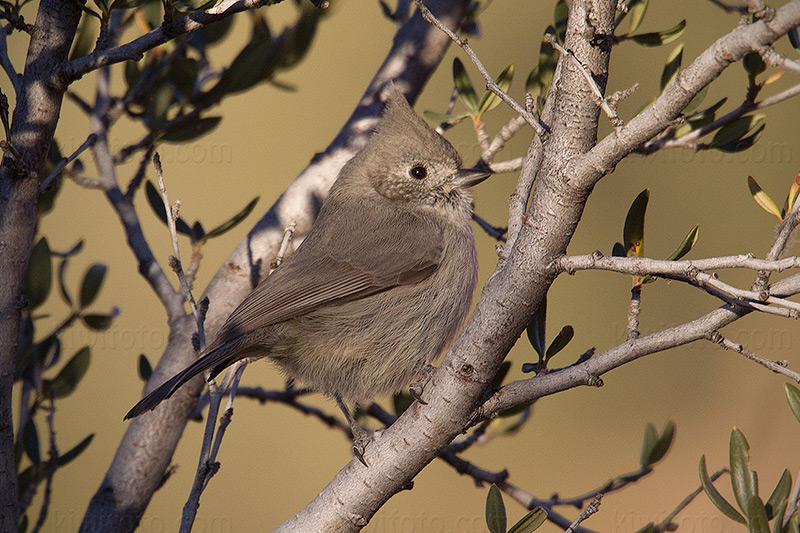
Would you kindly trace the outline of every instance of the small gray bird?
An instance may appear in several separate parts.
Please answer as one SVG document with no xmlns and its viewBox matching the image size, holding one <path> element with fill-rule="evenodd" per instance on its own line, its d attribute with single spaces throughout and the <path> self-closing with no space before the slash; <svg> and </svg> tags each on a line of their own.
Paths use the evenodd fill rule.
<svg viewBox="0 0 800 533">
<path fill-rule="evenodd" d="M 245 298 L 229 317 L 214 340 L 198 360 L 150 393 L 127 413 L 126 420 L 152 409 L 192 378 L 209 369 L 212 377 L 239 360 L 270 357 L 285 375 L 336 399 L 353 431 L 355 453 L 361 461 L 370 435 L 355 422 L 344 401 L 363 404 L 375 397 L 392 394 L 410 385 L 451 342 L 467 315 L 476 286 L 478 267 L 471 221 L 472 199 L 468 188 L 490 176 L 485 172 L 461 168 L 461 159 L 454 147 L 416 115 L 398 89 L 391 87 L 381 123 L 362 150 L 343 167 L 305 240 L 292 255 Z"/>
</svg>

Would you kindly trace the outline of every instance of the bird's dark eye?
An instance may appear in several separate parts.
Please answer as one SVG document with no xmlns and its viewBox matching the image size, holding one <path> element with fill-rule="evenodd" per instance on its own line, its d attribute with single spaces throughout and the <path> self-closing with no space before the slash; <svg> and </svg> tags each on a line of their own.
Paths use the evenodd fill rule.
<svg viewBox="0 0 800 533">
<path fill-rule="evenodd" d="M 409 170 L 409 175 L 416 179 L 424 179 L 427 175 L 427 170 L 424 166 L 420 165 L 416 165 Z"/>
</svg>

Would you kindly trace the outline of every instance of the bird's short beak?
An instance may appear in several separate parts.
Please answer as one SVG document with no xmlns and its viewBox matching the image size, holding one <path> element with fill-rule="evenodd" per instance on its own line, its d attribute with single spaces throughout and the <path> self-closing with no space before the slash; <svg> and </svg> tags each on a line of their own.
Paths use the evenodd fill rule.
<svg viewBox="0 0 800 533">
<path fill-rule="evenodd" d="M 492 174 L 483 170 L 471 169 L 461 169 L 456 172 L 453 180 L 454 184 L 459 187 L 471 187 L 487 179 Z"/>
</svg>

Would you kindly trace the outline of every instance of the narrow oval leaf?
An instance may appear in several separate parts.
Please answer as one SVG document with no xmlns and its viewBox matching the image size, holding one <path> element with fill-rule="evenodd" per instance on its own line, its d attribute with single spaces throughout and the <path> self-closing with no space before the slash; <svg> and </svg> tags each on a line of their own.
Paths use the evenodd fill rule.
<svg viewBox="0 0 800 533">
<path fill-rule="evenodd" d="M 469 109 L 474 112 L 478 110 L 478 100 L 474 89 L 464 67 L 462 62 L 458 58 L 454 58 L 453 65 L 453 78 L 455 87 L 459 95 Z"/>
<path fill-rule="evenodd" d="M 145 382 L 149 380 L 152 374 L 153 370 L 152 366 L 147 358 L 144 354 L 140 354 L 137 367 L 139 377 Z"/>
<path fill-rule="evenodd" d="M 627 214 L 624 226 L 623 239 L 623 243 L 626 247 L 626 252 L 629 257 L 633 256 L 638 257 L 642 256 L 643 246 L 644 226 L 646 210 L 649 199 L 649 189 L 645 189 L 637 196 L 631 205 Z"/>
<path fill-rule="evenodd" d="M 693 247 L 697 241 L 699 233 L 699 225 L 696 224 L 684 238 L 675 250 L 668 256 L 666 260 L 671 261 L 676 261 L 684 257 Z"/>
<path fill-rule="evenodd" d="M 90 362 L 90 348 L 86 346 L 81 349 L 70 359 L 56 376 L 48 385 L 45 396 L 49 396 L 51 390 L 55 398 L 67 397 L 74 391 L 88 369 Z"/>
<path fill-rule="evenodd" d="M 188 121 L 176 127 L 169 128 L 165 134 L 159 140 L 169 143 L 181 143 L 191 141 L 211 132 L 218 126 L 223 117 L 205 117 Z"/>
<path fill-rule="evenodd" d="M 441 123 L 451 123 L 455 124 L 470 116 L 471 114 L 467 112 L 463 113 L 451 114 L 453 115 L 433 112 L 431 111 L 424 111 L 423 114 L 425 118 L 432 122 Z"/>
<path fill-rule="evenodd" d="M 100 263 L 94 263 L 85 273 L 80 292 L 80 308 L 82 309 L 90 305 L 96 298 L 103 283 L 107 270 L 107 266 Z"/>
<path fill-rule="evenodd" d="M 144 122 L 152 132 L 157 133 L 162 131 L 168 120 L 167 115 L 170 108 L 175 101 L 172 87 L 168 84 L 164 84 L 158 86 L 153 93 L 147 107 L 144 117 Z"/>
<path fill-rule="evenodd" d="M 648 6 L 649 0 L 634 0 L 629 6 L 628 16 L 630 21 L 630 26 L 629 33 L 635 32 L 638 29 L 642 22 Z"/>
<path fill-rule="evenodd" d="M 722 496 L 713 484 L 707 472 L 705 456 L 702 454 L 699 464 L 699 473 L 701 484 L 706 494 L 714 505 L 726 516 L 731 519 L 743 524 L 747 524 L 747 520 Z"/>
<path fill-rule="evenodd" d="M 682 56 L 684 47 L 683 42 L 676 47 L 672 51 L 667 58 L 665 66 L 662 72 L 660 83 L 660 88 L 661 92 L 675 79 L 682 63 Z"/>
<path fill-rule="evenodd" d="M 565 325 L 547 349 L 545 359 L 545 361 L 549 361 L 553 356 L 560 352 L 563 348 L 567 346 L 574 336 L 574 328 L 570 325 Z"/>
<path fill-rule="evenodd" d="M 710 85 L 706 85 L 706 86 L 694 96 L 682 111 L 685 115 L 689 115 L 695 111 L 703 102 L 708 92 Z"/>
<path fill-rule="evenodd" d="M 205 238 L 206 240 L 212 238 L 217 237 L 232 229 L 247 217 L 256 205 L 260 197 L 256 197 L 247 204 L 243 209 L 228 220 L 206 233 Z"/>
<path fill-rule="evenodd" d="M 762 114 L 742 116 L 738 118 L 718 130 L 711 141 L 710 146 L 716 148 L 729 144 L 742 138 L 751 130 L 762 123 L 766 116 Z"/>
<path fill-rule="evenodd" d="M 716 147 L 716 149 L 724 152 L 733 153 L 740 152 L 748 149 L 756 143 L 760 137 L 765 127 L 765 124 L 761 124 L 752 134 L 732 142 Z"/>
<path fill-rule="evenodd" d="M 788 469 L 785 469 L 771 494 L 766 502 L 766 506 L 769 514 L 768 518 L 775 517 L 777 509 L 783 505 L 785 506 L 788 500 L 792 482 L 790 473 Z"/>
<path fill-rule="evenodd" d="M 730 469 L 731 481 L 734 495 L 741 510 L 748 515 L 751 496 L 758 496 L 757 486 L 755 486 L 753 475 L 749 467 L 749 445 L 744 435 L 738 428 L 734 427 L 731 433 L 730 442 Z"/>
<path fill-rule="evenodd" d="M 546 320 L 546 298 L 531 318 L 526 330 L 529 341 L 539 356 L 540 360 L 544 360 L 544 356 L 546 352 L 545 332 Z"/>
<path fill-rule="evenodd" d="M 782 220 L 782 214 L 775 203 L 763 190 L 752 176 L 748 176 L 747 181 L 750 192 L 757 204 L 769 213 L 775 215 L 780 220 Z"/>
<path fill-rule="evenodd" d="M 800 50 L 800 36 L 798 36 L 798 28 L 796 27 L 788 32 L 788 37 L 790 41 L 791 46 L 796 50 Z"/>
<path fill-rule="evenodd" d="M 504 361 L 499 367 L 497 372 L 492 380 L 491 384 L 493 388 L 499 388 L 502 384 L 508 373 L 512 365 L 512 361 Z"/>
<path fill-rule="evenodd" d="M 786 199 L 784 204 L 784 208 L 783 210 L 784 214 L 791 212 L 795 204 L 800 193 L 800 171 L 793 181 Z"/>
<path fill-rule="evenodd" d="M 785 393 L 791 410 L 796 419 L 800 422 L 800 390 L 796 387 L 789 383 L 785 383 L 784 386 Z"/>
<path fill-rule="evenodd" d="M 613 245 L 612 252 L 612 256 L 615 257 L 626 257 L 627 253 L 625 247 L 622 243 L 617 242 Z"/>
<path fill-rule="evenodd" d="M 81 318 L 87 327 L 95 331 L 104 331 L 110 328 L 113 323 L 113 319 L 119 314 L 119 310 L 115 308 L 110 314 L 87 314 L 81 315 Z"/>
<path fill-rule="evenodd" d="M 675 429 L 675 421 L 669 420 L 665 425 L 660 435 L 657 439 L 651 450 L 651 452 L 647 459 L 647 464 L 642 466 L 650 466 L 660 461 L 666 454 L 670 448 L 674 439 Z"/>
<path fill-rule="evenodd" d="M 547 520 L 547 514 L 545 510 L 540 507 L 537 507 L 529 512 L 508 530 L 508 533 L 531 533 L 540 527 Z"/>
<path fill-rule="evenodd" d="M 51 253 L 46 238 L 42 237 L 33 247 L 30 256 L 26 281 L 26 288 L 25 292 L 29 300 L 29 307 L 33 309 L 41 305 L 47 298 L 51 289 L 52 277 Z"/>
<path fill-rule="evenodd" d="M 69 463 L 79 456 L 89 445 L 93 441 L 94 434 L 91 434 L 86 437 L 74 447 L 66 452 L 59 455 L 58 460 L 58 466 L 60 467 L 65 465 Z"/>
<path fill-rule="evenodd" d="M 772 533 L 784 533 L 783 522 L 787 505 L 787 503 L 783 503 L 774 513 L 774 519 L 773 524 Z"/>
<path fill-rule="evenodd" d="M 22 439 L 25 452 L 28 457 L 35 466 L 41 464 L 41 458 L 39 438 L 37 429 L 33 418 L 28 418 L 28 419 L 23 429 Z"/>
<path fill-rule="evenodd" d="M 507 523 L 506 512 L 501 493 L 495 484 L 492 484 L 488 492 L 487 496 L 485 513 L 487 526 L 490 533 L 506 533 L 506 527 Z"/>
<path fill-rule="evenodd" d="M 500 98 L 494 93 L 487 90 L 482 96 L 478 106 L 479 115 L 493 109 L 501 102 Z M 514 74 L 514 68 L 513 64 L 510 64 L 502 71 L 500 75 L 496 77 L 495 81 L 500 88 L 505 92 L 508 93 Z"/>
<path fill-rule="evenodd" d="M 649 466 L 649 459 L 652 454 L 657 441 L 657 435 L 655 427 L 650 423 L 648 423 L 645 428 L 644 439 L 642 449 L 640 456 L 640 463 L 641 467 L 645 468 Z"/>
<path fill-rule="evenodd" d="M 764 505 L 758 495 L 752 495 L 749 500 L 748 505 L 748 516 L 749 522 L 748 524 L 750 533 L 770 533 L 769 528 L 768 521 Z"/>
<path fill-rule="evenodd" d="M 670 43 L 679 38 L 685 30 L 686 24 L 686 20 L 684 19 L 675 26 L 664 31 L 636 35 L 629 37 L 636 43 L 647 47 L 659 46 Z"/>
<path fill-rule="evenodd" d="M 774 83 L 780 79 L 783 75 L 785 71 L 779 71 L 769 76 L 762 82 L 762 86 L 766 86 Z"/>
</svg>

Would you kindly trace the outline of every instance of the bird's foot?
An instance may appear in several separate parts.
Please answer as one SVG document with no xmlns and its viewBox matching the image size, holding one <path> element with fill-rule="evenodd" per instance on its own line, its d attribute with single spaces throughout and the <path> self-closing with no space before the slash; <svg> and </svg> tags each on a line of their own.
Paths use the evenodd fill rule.
<svg viewBox="0 0 800 533">
<path fill-rule="evenodd" d="M 427 405 L 427 402 L 421 398 L 422 394 L 435 368 L 431 365 L 425 365 L 419 380 L 412 382 L 409 386 L 409 392 L 412 397 L 422 405 Z"/>
<path fill-rule="evenodd" d="M 350 427 L 353 434 L 353 452 L 356 457 L 365 467 L 369 467 L 369 466 L 364 458 L 364 453 L 368 444 L 372 441 L 372 434 L 360 426 L 357 425 Z"/>
</svg>

